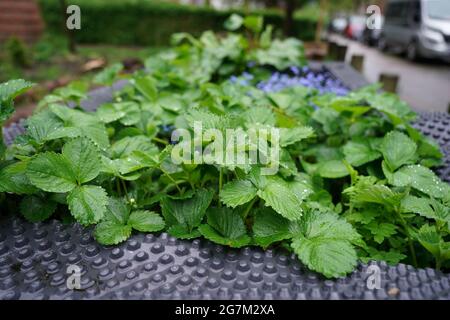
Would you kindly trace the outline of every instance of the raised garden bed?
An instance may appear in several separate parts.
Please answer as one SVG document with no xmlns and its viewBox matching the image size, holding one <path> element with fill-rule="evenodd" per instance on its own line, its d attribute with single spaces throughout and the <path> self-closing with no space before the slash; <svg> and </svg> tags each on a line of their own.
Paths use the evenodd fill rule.
<svg viewBox="0 0 450 320">
<path fill-rule="evenodd" d="M 64 225 L 59 221 L 31 224 L 20 218 L 10 218 L 0 224 L 0 299 L 210 299 L 418 299 L 450 299 L 450 276 L 430 268 L 419 269 L 403 264 L 391 266 L 384 262 L 373 262 L 362 264 L 349 276 L 331 280 L 309 270 L 298 261 L 297 257 L 281 249 L 263 251 L 255 248 L 231 249 L 203 240 L 185 241 L 174 238 L 165 233 L 159 235 L 145 234 L 134 235 L 124 243 L 112 247 L 99 245 L 93 238 L 91 228 L 86 229 L 79 225 Z M 450 114 L 421 114 L 414 126 L 438 142 L 446 155 L 445 165 L 437 170 L 442 179 L 450 182 L 450 133 L 448 129 Z M 342 64 L 320 65 L 312 64 L 317 74 L 335 78 L 334 84 L 339 83 L 344 88 L 357 88 L 365 85 L 364 80 L 350 68 Z M 123 81 L 112 88 L 98 89 L 90 94 L 90 98 L 80 104 L 86 109 L 93 110 L 99 105 L 112 99 L 113 91 L 123 87 Z M 73 291 L 67 288 L 66 265 L 74 264 L 81 267 L 81 289 Z M 5 140 L 10 144 L 14 137 L 23 132 L 23 124 L 18 123 L 7 128 L 4 133 Z M 367 282 L 374 270 L 380 270 L 380 289 L 368 289 Z M 296 85 L 291 76 L 279 74 L 278 86 Z M 261 84 L 262 88 L 277 84 L 273 78 L 271 84 Z"/>
<path fill-rule="evenodd" d="M 438 270 L 449 271 L 450 261 L 450 186 L 445 182 L 448 166 L 440 169 L 441 179 L 431 170 L 448 163 L 447 137 L 448 115 L 417 115 L 395 95 L 380 92 L 376 86 L 368 87 L 358 74 L 341 64 L 316 65 L 306 69 L 302 43 L 296 39 L 272 40 L 272 29 L 259 18 L 232 16 L 225 25 L 231 30 L 247 27 L 247 37 L 235 32 L 219 36 L 207 31 L 198 39 L 186 34 L 174 35 L 175 47 L 148 58 L 143 69 L 130 76 L 122 76 L 118 64 L 96 75 L 96 82 L 117 86 L 113 89 L 99 89 L 85 102 L 84 85 L 75 84 L 57 90 L 39 102 L 39 112 L 4 132 L 7 143 L 17 137 L 9 148 L 0 145 L 0 191 L 2 211 L 12 216 L 1 224 L 0 291 L 4 298 L 205 298 L 242 299 L 257 298 L 390 299 L 449 298 L 448 276 Z M 1 123 L 13 112 L 13 98 L 32 85 L 22 79 L 0 85 Z M 128 83 L 115 83 L 122 77 L 128 78 Z M 427 137 L 430 133 L 442 146 Z M 426 268 L 417 269 L 398 262 Z M 33 223 L 25 223 L 16 213 Z"/>
</svg>

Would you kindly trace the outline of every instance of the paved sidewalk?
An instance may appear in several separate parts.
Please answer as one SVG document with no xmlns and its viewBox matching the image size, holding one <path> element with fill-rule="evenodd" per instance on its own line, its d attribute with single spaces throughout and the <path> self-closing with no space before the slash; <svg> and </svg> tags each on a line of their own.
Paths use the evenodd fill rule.
<svg viewBox="0 0 450 320">
<path fill-rule="evenodd" d="M 402 56 L 398 55 L 381 53 L 378 49 L 368 47 L 362 44 L 337 35 L 332 35 L 331 38 L 339 43 L 348 45 L 347 61 L 349 62 L 353 54 L 364 54 L 365 60 L 363 74 L 369 82 L 373 83 L 378 81 L 380 73 L 392 73 L 400 76 L 398 92 L 402 99 L 406 101 L 417 111 L 440 111 L 445 112 L 449 108 L 450 100 L 450 64 L 446 64 L 442 62 L 429 61 L 417 63 L 411 63 Z"/>
</svg>

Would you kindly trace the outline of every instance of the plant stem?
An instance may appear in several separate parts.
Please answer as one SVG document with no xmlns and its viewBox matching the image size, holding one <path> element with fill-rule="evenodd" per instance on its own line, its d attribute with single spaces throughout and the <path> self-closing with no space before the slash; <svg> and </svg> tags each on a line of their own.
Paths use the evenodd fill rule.
<svg viewBox="0 0 450 320">
<path fill-rule="evenodd" d="M 188 172 L 188 178 L 187 180 L 194 192 L 196 192 L 196 188 L 195 185 L 191 180 L 191 172 Z"/>
<path fill-rule="evenodd" d="M 113 186 L 112 181 L 110 178 L 108 181 L 109 193 L 112 193 L 113 189 Z"/>
<path fill-rule="evenodd" d="M 119 179 L 116 179 L 116 186 L 119 197 L 121 197 L 121 189 Z"/>
<path fill-rule="evenodd" d="M 415 250 L 413 244 L 413 242 L 408 232 L 408 240 L 409 246 L 412 256 L 414 266 L 417 268 L 418 266 Z"/>
<path fill-rule="evenodd" d="M 182 193 L 182 191 L 178 185 L 178 184 L 168 172 L 161 168 L 160 168 L 163 173 L 172 181 L 180 194 Z"/>
<path fill-rule="evenodd" d="M 398 210 L 395 210 L 395 211 L 399 218 L 405 233 L 408 239 L 409 248 L 410 250 L 413 261 L 413 265 L 416 267 L 418 266 L 417 259 L 412 239 L 408 229 L 407 223 L 404 219 L 401 214 Z"/>
<path fill-rule="evenodd" d="M 223 173 L 222 166 L 219 170 L 219 196 L 220 194 L 222 189 L 223 177 Z M 220 207 L 221 207 L 221 203 L 219 198 L 218 205 Z"/>
<path fill-rule="evenodd" d="M 247 217 L 250 211 L 254 204 L 257 200 L 257 197 L 254 197 L 252 201 L 249 204 L 243 213 L 243 217 L 241 217 L 245 220 Z"/>
<path fill-rule="evenodd" d="M 125 181 L 121 179 L 120 181 L 121 181 L 122 186 L 125 193 L 126 198 L 128 203 L 130 203 L 130 199 L 129 198 L 127 189 Z"/>
<path fill-rule="evenodd" d="M 170 144 L 166 141 L 162 139 L 155 137 L 153 137 L 152 140 L 153 141 L 166 145 Z"/>
<path fill-rule="evenodd" d="M 435 258 L 436 260 L 436 270 L 438 270 L 438 272 L 441 268 L 441 258 L 439 257 L 440 258 Z"/>
</svg>

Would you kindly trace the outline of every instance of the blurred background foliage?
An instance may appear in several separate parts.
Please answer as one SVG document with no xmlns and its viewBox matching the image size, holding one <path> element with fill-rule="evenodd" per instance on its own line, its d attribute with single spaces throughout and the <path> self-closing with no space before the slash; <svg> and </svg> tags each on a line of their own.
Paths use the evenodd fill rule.
<svg viewBox="0 0 450 320">
<path fill-rule="evenodd" d="M 338 12 L 355 11 L 365 4 L 365 0 L 164 0 L 33 0 L 39 5 L 42 18 L 45 24 L 45 32 L 36 43 L 28 43 L 14 36 L 0 43 L 0 82 L 13 78 L 25 78 L 31 81 L 45 84 L 32 100 L 36 101 L 46 92 L 76 79 L 93 77 L 93 72 L 120 61 L 125 65 L 125 71 L 131 71 L 142 65 L 142 61 L 151 53 L 167 46 L 173 33 L 182 32 L 192 33 L 197 36 L 206 30 L 223 31 L 223 23 L 232 13 L 263 16 L 265 24 L 272 24 L 275 28 L 277 37 L 294 36 L 306 42 L 321 40 L 318 36 L 330 17 Z M 67 15 L 64 8 L 69 4 L 79 5 L 81 9 L 81 30 L 68 32 L 64 25 Z"/>
</svg>

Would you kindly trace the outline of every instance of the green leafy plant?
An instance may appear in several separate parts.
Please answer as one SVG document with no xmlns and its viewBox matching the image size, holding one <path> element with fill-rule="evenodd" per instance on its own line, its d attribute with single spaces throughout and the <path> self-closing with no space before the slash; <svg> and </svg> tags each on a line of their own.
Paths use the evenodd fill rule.
<svg viewBox="0 0 450 320">
<path fill-rule="evenodd" d="M 227 24 L 229 29 L 249 28 L 253 34 L 249 39 L 235 32 L 221 37 L 207 31 L 198 39 L 186 34 L 175 36 L 177 46 L 148 59 L 146 71 L 139 71 L 129 77 L 129 84 L 115 94 L 113 101 L 99 106 L 96 112 L 83 112 L 78 105 L 85 92 L 74 86 L 58 91 L 44 99 L 39 110 L 26 121 L 26 130 L 6 152 L 6 161 L 0 168 L 0 191 L 11 195 L 11 202 L 21 198 L 20 211 L 28 221 L 43 221 L 64 212 L 83 225 L 95 225 L 95 237 L 102 244 L 113 245 L 126 240 L 134 232 L 156 232 L 164 230 L 173 236 L 184 239 L 203 237 L 219 244 L 235 247 L 253 245 L 265 248 L 280 246 L 295 253 L 306 266 L 330 278 L 342 276 L 353 270 L 358 262 L 376 259 L 394 263 L 402 261 L 420 266 L 434 265 L 445 270 L 449 268 L 450 186 L 438 178 L 430 168 L 440 164 L 442 156 L 438 146 L 410 125 L 416 115 L 397 96 L 378 92 L 378 86 L 367 87 L 342 97 L 331 94 L 321 95 L 316 90 L 298 87 L 269 94 L 256 88 L 256 83 L 267 78 L 269 68 L 282 69 L 292 64 L 300 66 L 303 62 L 301 45 L 294 41 L 272 41 L 267 28 L 263 31 L 259 21 L 233 16 Z M 202 136 L 202 147 L 213 145 L 217 138 L 207 134 L 209 129 L 224 135 L 230 128 L 244 135 L 255 129 L 279 130 L 279 156 L 267 163 L 228 163 L 219 155 L 201 163 L 182 162 L 178 152 L 194 143 L 196 134 Z M 231 74 L 245 71 L 249 61 L 255 62 L 252 80 L 244 81 L 228 79 Z M 245 138 L 236 147 L 245 153 L 258 152 L 266 157 L 265 150 Z M 195 137 L 171 140 L 174 128 L 183 129 Z M 29 85 L 20 81 L 10 90 L 11 84 L 2 86 L 0 92 L 14 92 Z M 98 77 L 112 83 L 119 68 Z M 14 95 L 2 93 L 3 105 L 9 108 Z M 270 144 L 274 141 L 269 133 L 261 139 Z M 279 168 L 268 175 L 264 173 L 266 168 Z M 75 108 L 68 108 L 68 102 L 75 103 Z M 197 121 L 203 125 L 201 129 L 196 128 Z"/>
<path fill-rule="evenodd" d="M 2 127 L 5 121 L 13 114 L 14 110 L 14 99 L 32 86 L 33 84 L 29 82 L 22 80 L 12 80 L 5 83 L 0 84 L 0 127 Z M 5 147 L 3 141 L 3 131 L 0 131 L 0 160 L 2 160 L 4 156 Z"/>
<path fill-rule="evenodd" d="M 29 55 L 28 50 L 25 43 L 20 39 L 16 37 L 10 37 L 5 44 L 5 48 L 8 54 L 9 62 L 14 66 L 22 68 L 29 67 L 31 63 Z"/>
<path fill-rule="evenodd" d="M 103 221 L 96 226 L 95 232 L 95 236 L 101 243 L 109 245 L 117 244 L 127 239 L 131 236 L 132 229 L 143 232 L 155 232 L 164 229 L 165 225 L 164 221 L 158 213 L 145 210 L 131 210 L 130 206 L 124 201 L 122 199 L 114 198 L 110 198 Z"/>
</svg>

